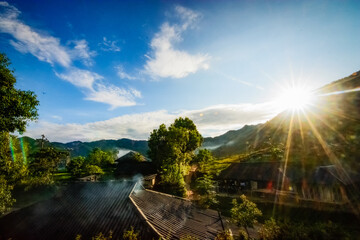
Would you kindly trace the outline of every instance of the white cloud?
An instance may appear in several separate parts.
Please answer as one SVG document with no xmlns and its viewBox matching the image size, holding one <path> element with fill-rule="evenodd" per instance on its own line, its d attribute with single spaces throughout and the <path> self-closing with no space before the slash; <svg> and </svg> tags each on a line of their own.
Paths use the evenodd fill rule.
<svg viewBox="0 0 360 240">
<path fill-rule="evenodd" d="M 55 73 L 58 77 L 64 80 L 69 82 L 78 87 L 82 88 L 86 100 L 89 100 L 108 104 L 112 107 L 109 109 L 114 109 L 118 107 L 128 106 L 132 106 L 136 105 L 135 98 L 141 98 L 141 92 L 135 89 L 126 89 L 122 88 L 109 84 L 103 82 L 104 77 L 96 73 L 86 70 L 79 69 L 75 68 L 71 68 L 68 72 L 60 74 L 59 73 Z"/>
<path fill-rule="evenodd" d="M 70 42 L 75 45 L 72 52 L 75 59 L 81 59 L 84 65 L 88 66 L 92 66 L 94 62 L 92 58 L 93 57 L 97 54 L 96 53 L 95 51 L 91 51 L 88 45 L 88 42 L 84 39 L 80 40 L 75 40 Z"/>
<path fill-rule="evenodd" d="M 136 98 L 141 98 L 141 94 L 139 91 L 132 89 L 128 89 L 120 88 L 116 86 L 112 85 L 106 85 L 99 83 L 97 83 L 94 90 L 88 92 L 87 95 L 85 99 L 88 100 L 104 103 L 108 104 L 111 106 L 110 110 L 117 108 L 117 107 L 132 106 L 136 105 L 135 97 Z"/>
<path fill-rule="evenodd" d="M 17 19 L 21 12 L 18 9 L 11 5 L 6 2 L 1 2 L 0 6 L 3 8 L 0 14 L 0 32 L 7 33 L 13 36 L 14 40 L 10 40 L 10 44 L 14 47 L 19 51 L 23 53 L 30 53 L 39 59 L 39 60 L 47 62 L 51 64 L 57 63 L 65 67 L 70 66 L 71 62 L 71 58 L 69 52 L 68 54 L 67 49 L 60 45 L 60 40 L 51 36 L 48 36 L 44 34 L 40 34 L 30 27 Z"/>
<path fill-rule="evenodd" d="M 51 36 L 46 35 L 35 30 L 18 19 L 21 12 L 15 7 L 6 2 L 0 2 L 0 32 L 9 33 L 13 38 L 10 43 L 14 48 L 23 53 L 30 53 L 36 57 L 41 61 L 48 62 L 53 66 L 55 63 L 65 67 L 66 70 L 62 73 L 55 72 L 56 76 L 61 79 L 69 82 L 77 87 L 81 88 L 85 95 L 85 99 L 105 103 L 110 105 L 112 109 L 122 106 L 129 106 L 136 105 L 135 98 L 141 98 L 141 93 L 134 89 L 124 89 L 101 81 L 105 78 L 94 72 L 77 68 L 72 65 L 73 60 L 79 59 L 87 66 L 92 66 L 94 62 L 92 58 L 96 55 L 96 51 L 91 51 L 85 39 L 79 40 L 69 41 L 69 44 L 73 45 L 73 49 L 62 46 L 59 39 Z M 109 42 L 104 38 L 105 45 L 115 51 L 119 51 L 115 41 Z"/>
<path fill-rule="evenodd" d="M 145 55 L 149 58 L 144 67 L 146 73 L 150 75 L 154 78 L 160 77 L 163 78 L 182 78 L 187 76 L 192 73 L 194 73 L 201 69 L 209 69 L 208 59 L 209 61 L 209 56 L 205 54 L 190 54 L 185 51 L 175 49 L 174 43 L 182 41 L 181 34 L 190 27 L 192 27 L 199 17 L 198 13 L 180 6 L 176 6 L 175 11 L 176 15 L 181 19 L 181 23 L 172 25 L 166 22 L 161 26 L 160 32 L 158 32 L 152 40 L 150 44 L 152 51 L 149 55 Z"/>
<path fill-rule="evenodd" d="M 103 79 L 104 78 L 100 75 L 96 73 L 86 70 L 84 70 L 76 68 L 71 68 L 68 72 L 60 74 L 59 73 L 55 73 L 58 77 L 64 80 L 69 82 L 78 87 L 85 88 L 92 90 L 93 89 L 93 85 L 95 81 Z"/>
<path fill-rule="evenodd" d="M 122 79 L 127 79 L 132 80 L 137 79 L 136 77 L 129 74 L 125 72 L 125 71 L 122 65 L 119 65 L 115 67 L 116 71 L 117 71 L 117 75 Z"/>
<path fill-rule="evenodd" d="M 109 40 L 105 37 L 103 37 L 103 42 L 99 43 L 99 45 L 101 48 L 101 50 L 106 51 L 110 51 L 117 52 L 121 51 L 120 47 L 117 46 L 117 41 L 113 41 Z"/>
<path fill-rule="evenodd" d="M 224 133 L 227 131 L 240 128 L 246 124 L 255 124 L 263 122 L 272 118 L 277 113 L 271 103 L 263 104 L 249 104 L 227 105 L 218 105 L 196 110 L 184 110 L 176 112 L 169 112 L 165 110 L 136 114 L 125 115 L 102 121 L 83 124 L 60 124 L 40 121 L 36 123 L 31 124 L 26 134 L 32 137 L 37 137 L 43 133 L 52 141 L 56 141 L 67 142 L 76 140 L 85 141 L 91 141 L 103 139 L 118 139 L 122 138 L 139 139 L 147 139 L 153 129 L 158 128 L 160 124 L 165 123 L 168 127 L 177 117 L 188 117 L 194 121 L 203 136 L 216 136 Z"/>
</svg>

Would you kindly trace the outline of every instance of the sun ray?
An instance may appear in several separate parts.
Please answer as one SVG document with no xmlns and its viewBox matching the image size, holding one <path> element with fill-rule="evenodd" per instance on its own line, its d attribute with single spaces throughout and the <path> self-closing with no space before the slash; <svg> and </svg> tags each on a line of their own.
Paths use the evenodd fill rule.
<svg viewBox="0 0 360 240">
<path fill-rule="evenodd" d="M 323 149 L 325 153 L 328 157 L 331 163 L 338 167 L 338 169 L 341 171 L 337 172 L 344 177 L 350 184 L 355 190 L 356 188 L 352 180 L 343 167 L 341 163 L 335 154 L 333 153 L 328 145 L 321 135 L 319 131 L 318 131 L 313 123 L 306 113 L 304 116 L 305 116 L 311 129 L 314 134 L 314 135 L 319 142 Z M 353 210 L 356 215 L 360 215 L 360 208 L 350 203 L 351 206 Z M 352 193 L 352 191 L 349 192 Z"/>
</svg>

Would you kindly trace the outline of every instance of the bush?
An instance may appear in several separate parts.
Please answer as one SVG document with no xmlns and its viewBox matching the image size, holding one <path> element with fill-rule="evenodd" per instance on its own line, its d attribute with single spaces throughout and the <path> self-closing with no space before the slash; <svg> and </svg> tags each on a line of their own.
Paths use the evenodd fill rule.
<svg viewBox="0 0 360 240">
<path fill-rule="evenodd" d="M 230 230 L 225 230 L 217 234 L 217 237 L 216 235 L 215 240 L 232 240 L 234 239 Z"/>
</svg>

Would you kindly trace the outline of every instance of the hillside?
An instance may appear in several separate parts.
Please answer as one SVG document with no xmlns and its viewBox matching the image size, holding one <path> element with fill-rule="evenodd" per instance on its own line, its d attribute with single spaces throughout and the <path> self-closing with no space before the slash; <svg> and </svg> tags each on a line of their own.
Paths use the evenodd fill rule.
<svg viewBox="0 0 360 240">
<path fill-rule="evenodd" d="M 223 135 L 216 138 L 206 140 L 204 145 L 214 146 L 218 143 L 222 145 L 212 150 L 214 155 L 218 157 L 224 157 L 242 153 L 248 148 L 258 150 L 269 146 L 269 142 L 274 146 L 289 146 L 289 161 L 294 164 L 310 167 L 321 165 L 342 163 L 347 169 L 360 170 L 360 165 L 357 159 L 360 154 L 358 147 L 360 143 L 360 92 L 358 91 L 360 87 L 360 71 L 349 76 L 329 84 L 315 91 L 318 99 L 316 103 L 308 109 L 303 112 L 299 112 L 285 111 L 264 124 L 255 126 L 248 126 L 236 131 L 231 131 Z"/>
<path fill-rule="evenodd" d="M 71 157 L 80 156 L 87 156 L 90 151 L 95 148 L 99 148 L 105 151 L 115 151 L 119 149 L 124 149 L 136 151 L 146 156 L 146 153 L 148 148 L 147 141 L 143 140 L 133 140 L 123 138 L 125 139 L 113 140 L 102 140 L 90 142 L 86 142 L 76 141 L 67 143 L 53 142 L 47 143 L 56 148 L 67 150 L 71 150 Z M 27 143 L 31 152 L 40 147 L 40 143 L 34 139 L 27 137 L 23 137 L 23 141 Z"/>
</svg>

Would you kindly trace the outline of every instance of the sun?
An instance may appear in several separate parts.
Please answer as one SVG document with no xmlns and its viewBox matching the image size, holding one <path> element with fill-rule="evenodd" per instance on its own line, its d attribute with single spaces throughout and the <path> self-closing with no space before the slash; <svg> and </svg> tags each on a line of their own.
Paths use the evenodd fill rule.
<svg viewBox="0 0 360 240">
<path fill-rule="evenodd" d="M 292 87 L 284 88 L 279 95 L 279 96 L 277 100 L 276 99 L 276 104 L 280 111 L 281 110 L 291 110 L 295 111 L 304 110 L 308 107 L 314 103 L 314 96 L 311 90 L 307 88 L 299 86 L 290 86 Z"/>
</svg>

